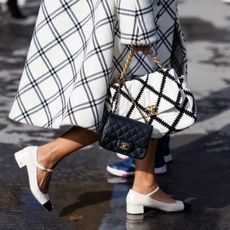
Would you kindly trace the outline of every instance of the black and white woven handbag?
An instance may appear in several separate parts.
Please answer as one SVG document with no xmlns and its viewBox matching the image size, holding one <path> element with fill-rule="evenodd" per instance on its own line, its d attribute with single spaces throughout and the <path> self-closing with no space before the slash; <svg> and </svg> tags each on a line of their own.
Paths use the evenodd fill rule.
<svg viewBox="0 0 230 230">
<path fill-rule="evenodd" d="M 131 76 L 130 80 L 126 80 L 126 74 L 135 51 L 131 48 L 127 61 L 119 78 L 114 80 L 113 84 L 110 87 L 109 97 L 107 101 L 107 107 L 108 111 L 115 111 L 116 114 L 146 123 L 152 125 L 153 128 L 151 138 L 160 138 L 166 135 L 183 130 L 195 123 L 197 115 L 196 114 L 196 104 L 192 93 L 188 86 L 184 76 L 177 76 L 177 75 L 174 69 L 167 69 L 162 66 L 156 55 L 151 52 L 150 54 L 157 65 L 157 71 L 141 76 Z"/>
</svg>

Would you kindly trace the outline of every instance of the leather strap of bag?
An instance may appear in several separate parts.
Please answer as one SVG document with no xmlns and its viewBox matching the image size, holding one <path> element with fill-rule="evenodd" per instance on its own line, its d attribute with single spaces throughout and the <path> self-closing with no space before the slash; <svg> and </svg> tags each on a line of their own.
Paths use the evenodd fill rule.
<svg viewBox="0 0 230 230">
<path fill-rule="evenodd" d="M 113 102 L 115 102 L 115 106 L 113 110 L 112 108 L 112 112 L 115 113 L 117 110 L 118 105 L 121 92 L 121 88 L 123 85 L 128 94 L 133 104 L 136 108 L 146 123 L 148 123 L 148 121 L 146 117 L 142 111 L 140 109 L 136 103 L 133 97 L 125 84 L 126 75 L 131 62 L 134 55 L 136 53 L 134 48 L 132 48 L 129 53 L 128 56 L 128 57 L 122 71 L 120 77 L 116 82 L 116 84 L 119 84 L 118 92 L 116 93 L 115 98 Z M 159 58 L 158 58 L 151 50 L 149 54 L 150 54 L 153 60 L 159 68 L 163 71 L 164 67 L 163 66 L 160 62 Z"/>
</svg>

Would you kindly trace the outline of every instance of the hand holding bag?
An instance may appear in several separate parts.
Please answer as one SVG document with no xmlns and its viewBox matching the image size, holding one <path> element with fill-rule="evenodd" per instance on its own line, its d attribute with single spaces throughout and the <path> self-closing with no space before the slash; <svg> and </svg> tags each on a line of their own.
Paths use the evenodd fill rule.
<svg viewBox="0 0 230 230">
<path fill-rule="evenodd" d="M 127 61 L 119 78 L 114 80 L 110 88 L 107 103 L 107 109 L 110 113 L 103 130 L 99 144 L 106 149 L 140 159 L 144 159 L 150 138 L 159 138 L 174 132 L 182 130 L 188 127 L 194 123 L 196 119 L 196 105 L 193 95 L 189 89 L 183 76 L 178 77 L 173 69 L 165 69 L 160 63 L 159 59 L 151 52 L 151 55 L 158 68 L 154 73 L 147 74 L 143 76 L 132 76 L 130 80 L 126 80 L 126 74 L 135 51 L 133 47 L 129 54 Z"/>
<path fill-rule="evenodd" d="M 101 139 L 99 140 L 99 144 L 104 148 L 111 151 L 120 153 L 136 159 L 142 159 L 145 157 L 149 142 L 152 132 L 152 126 L 148 124 L 138 121 L 122 116 L 117 115 L 116 112 L 120 95 L 122 84 L 118 84 L 119 87 L 116 96 L 113 101 L 113 108 L 110 112 L 108 116 L 105 124 L 103 128 Z"/>
<path fill-rule="evenodd" d="M 114 110 L 113 109 L 114 104 L 116 104 L 116 114 L 122 116 L 150 124 L 153 128 L 151 138 L 158 138 L 186 129 L 195 123 L 197 117 L 195 100 L 193 95 L 187 84 L 184 76 L 177 76 L 177 75 L 174 69 L 167 69 L 163 67 L 155 54 L 151 50 L 150 54 L 158 69 L 155 72 L 146 74 L 143 76 L 131 76 L 129 80 L 126 79 L 126 74 L 135 51 L 133 47 L 130 52 L 126 63 L 120 77 L 113 82 L 110 88 L 107 104 L 108 111 Z"/>
</svg>

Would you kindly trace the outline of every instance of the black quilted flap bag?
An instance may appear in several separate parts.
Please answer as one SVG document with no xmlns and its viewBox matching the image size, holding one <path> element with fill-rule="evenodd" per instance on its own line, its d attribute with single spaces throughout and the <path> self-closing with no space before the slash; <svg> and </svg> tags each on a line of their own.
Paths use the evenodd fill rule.
<svg viewBox="0 0 230 230">
<path fill-rule="evenodd" d="M 101 139 L 99 140 L 99 144 L 104 148 L 111 151 L 120 153 L 135 158 L 140 159 L 144 159 L 148 145 L 152 132 L 152 126 L 141 122 L 117 115 L 111 112 L 108 117 L 105 125 L 103 131 Z"/>
</svg>

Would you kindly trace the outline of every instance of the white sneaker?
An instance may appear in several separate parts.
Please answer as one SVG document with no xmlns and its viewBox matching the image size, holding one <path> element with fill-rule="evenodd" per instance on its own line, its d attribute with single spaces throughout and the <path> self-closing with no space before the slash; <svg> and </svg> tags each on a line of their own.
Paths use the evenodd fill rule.
<svg viewBox="0 0 230 230">
<path fill-rule="evenodd" d="M 130 159 L 120 161 L 112 163 L 108 165 L 107 164 L 106 171 L 115 176 L 122 177 L 124 177 L 133 176 L 135 172 L 135 166 L 134 161 L 131 157 Z M 167 167 L 164 163 L 163 165 L 157 166 L 154 170 L 155 174 L 163 174 L 167 172 Z"/>
<path fill-rule="evenodd" d="M 165 163 L 170 163 L 173 159 L 171 152 L 170 154 L 164 156 L 164 159 Z"/>
<path fill-rule="evenodd" d="M 126 160 L 128 159 L 128 156 L 123 154 L 117 153 L 116 152 L 117 157 L 121 159 Z"/>
<path fill-rule="evenodd" d="M 155 167 L 154 169 L 154 173 L 158 175 L 161 174 L 165 174 L 167 171 L 167 166 L 165 165 L 160 166 L 162 167 Z"/>
<path fill-rule="evenodd" d="M 168 163 L 172 161 L 173 159 L 171 152 L 170 154 L 164 156 L 165 163 Z M 121 159 L 126 160 L 128 159 L 128 156 L 123 154 L 117 153 L 116 152 L 117 157 Z"/>
<path fill-rule="evenodd" d="M 17 151 L 14 155 L 19 167 L 21 168 L 25 166 L 27 167 L 27 173 L 28 173 L 30 189 L 33 195 L 40 204 L 49 211 L 53 210 L 52 209 L 52 206 L 48 194 L 45 194 L 41 192 L 38 186 L 37 175 L 37 168 L 38 168 L 44 171 L 50 172 L 54 171 L 51 169 L 47 169 L 45 168 L 37 162 L 37 147 L 31 146 L 32 147 L 27 147 L 18 152 Z"/>
</svg>

